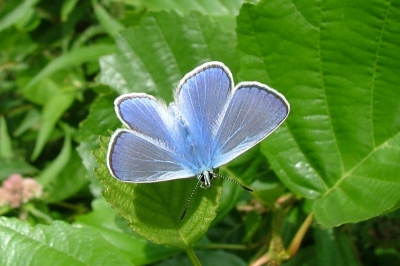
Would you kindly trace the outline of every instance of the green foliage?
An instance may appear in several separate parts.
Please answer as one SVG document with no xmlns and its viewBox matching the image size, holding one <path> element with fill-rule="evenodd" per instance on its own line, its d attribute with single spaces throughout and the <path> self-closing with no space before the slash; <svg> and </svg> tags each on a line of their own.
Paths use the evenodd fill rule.
<svg viewBox="0 0 400 266">
<path fill-rule="evenodd" d="M 5 188 L 0 187 L 0 265 L 182 265 L 217 264 L 242 265 L 272 262 L 278 265 L 396 265 L 400 263 L 399 247 L 400 155 L 400 34 L 400 1 L 269 0 L 245 2 L 241 0 L 147 1 L 7 0 L 0 2 L 0 184 L 12 184 L 8 178 L 15 173 L 34 178 L 43 188 L 44 193 L 16 207 L 4 202 Z M 285 123 L 262 143 L 221 168 L 219 173 L 252 188 L 254 192 L 248 192 L 231 182 L 215 178 L 210 189 L 198 189 L 193 196 L 184 220 L 179 219 L 196 182 L 196 178 L 149 184 L 122 183 L 111 176 L 106 167 L 106 155 L 110 133 L 122 126 L 115 114 L 113 102 L 118 95 L 130 92 L 146 92 L 166 102 L 172 101 L 173 90 L 184 75 L 195 67 L 210 60 L 222 61 L 232 70 L 235 81 L 254 80 L 265 83 L 283 93 L 291 104 L 291 113 Z"/>
<path fill-rule="evenodd" d="M 123 183 L 112 177 L 105 165 L 107 146 L 109 139 L 103 138 L 99 140 L 102 148 L 94 152 L 97 162 L 102 166 L 96 169 L 96 173 L 99 179 L 105 187 L 104 197 L 110 203 L 113 208 L 117 209 L 122 216 L 128 220 L 130 225 L 134 231 L 155 243 L 168 245 L 184 249 L 188 249 L 200 240 L 202 236 L 206 233 L 209 226 L 216 215 L 219 203 L 219 198 L 222 188 L 222 180 L 218 180 L 214 182 L 212 187 L 205 192 L 199 191 L 192 197 L 190 207 L 184 219 L 180 220 L 183 210 L 184 212 L 186 202 L 189 197 L 192 190 L 196 184 L 198 180 L 180 180 L 169 182 L 164 182 L 153 184 L 135 184 Z"/>
<path fill-rule="evenodd" d="M 275 169 L 279 169 L 279 177 L 289 189 L 313 201 L 313 211 L 319 223 L 331 227 L 344 223 L 361 221 L 381 214 L 396 206 L 399 200 L 400 181 L 398 177 L 400 152 L 400 125 L 398 104 L 400 100 L 398 89 L 400 75 L 392 75 L 400 68 L 397 63 L 400 58 L 398 43 L 399 37 L 393 30 L 400 27 L 398 19 L 400 10 L 384 1 L 369 2 L 361 8 L 353 7 L 346 1 L 336 2 L 341 11 L 330 12 L 329 0 L 325 5 L 327 9 L 317 15 L 310 6 L 295 7 L 288 2 L 279 1 L 282 5 L 271 6 L 261 2 L 259 6 L 245 5 L 238 19 L 238 43 L 241 61 L 241 79 L 257 79 L 270 84 L 285 94 L 291 104 L 292 112 L 285 126 L 263 143 L 262 150 Z"/>
<path fill-rule="evenodd" d="M 0 235 L 2 240 L 0 245 L 3 252 L 6 256 L 1 256 L 0 261 L 2 265 L 49 265 L 98 265 L 99 263 L 103 265 L 132 265 L 127 259 L 93 229 L 89 227 L 75 228 L 70 225 L 60 221 L 55 221 L 51 226 L 39 225 L 32 227 L 27 223 L 19 220 L 0 217 Z M 91 253 L 84 248 L 76 248 L 85 246 L 91 250 Z"/>
</svg>

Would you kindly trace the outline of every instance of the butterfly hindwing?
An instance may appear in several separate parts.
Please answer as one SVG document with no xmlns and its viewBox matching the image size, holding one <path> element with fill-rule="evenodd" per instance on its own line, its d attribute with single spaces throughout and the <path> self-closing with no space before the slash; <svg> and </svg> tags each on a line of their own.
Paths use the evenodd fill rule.
<svg viewBox="0 0 400 266">
<path fill-rule="evenodd" d="M 113 176 L 120 180 L 128 182 L 141 183 L 156 182 L 184 178 L 193 176 L 193 173 L 182 165 L 181 161 L 176 151 L 172 150 L 164 143 L 132 131 L 130 130 L 121 129 L 114 132 L 109 145 L 107 157 L 107 164 L 109 169 Z"/>
</svg>

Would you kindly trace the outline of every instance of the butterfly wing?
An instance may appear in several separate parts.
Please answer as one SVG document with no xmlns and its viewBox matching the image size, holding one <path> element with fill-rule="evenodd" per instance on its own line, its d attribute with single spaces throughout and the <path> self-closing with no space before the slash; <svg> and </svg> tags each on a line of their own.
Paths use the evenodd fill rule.
<svg viewBox="0 0 400 266">
<path fill-rule="evenodd" d="M 257 82 L 243 82 L 238 84 L 227 109 L 213 144 L 213 156 L 212 154 L 213 167 L 218 167 L 230 161 L 255 145 L 265 138 L 270 134 L 285 120 L 289 113 L 290 107 L 284 96 L 265 85 Z"/>
<path fill-rule="evenodd" d="M 165 106 L 149 95 L 141 93 L 133 93 L 118 97 L 115 102 L 115 109 L 117 114 L 120 119 L 129 129 L 118 130 L 113 134 L 108 148 L 107 161 L 108 168 L 114 177 L 127 182 L 144 183 L 164 181 L 183 178 L 190 177 L 195 175 L 187 166 L 182 158 L 181 153 L 179 148 L 182 137 L 178 128 L 174 123 L 174 119 L 170 114 Z"/>
<path fill-rule="evenodd" d="M 129 130 L 122 129 L 114 132 L 109 145 L 107 157 L 107 164 L 110 171 L 114 177 L 123 181 L 138 183 L 145 183 L 165 181 L 190 177 L 194 175 L 190 170 L 182 166 L 180 159 L 176 157 L 176 152 L 172 150 L 163 143 Z"/>
<path fill-rule="evenodd" d="M 114 102 L 116 114 L 126 127 L 156 140 L 165 142 L 169 145 L 174 146 L 175 139 L 180 137 L 175 135 L 176 131 L 174 127 L 174 119 L 170 115 L 166 106 L 158 101 L 153 96 L 143 93 L 131 93 L 119 96 Z"/>
<path fill-rule="evenodd" d="M 228 68 L 220 62 L 209 62 L 197 68 L 186 75 L 180 83 L 175 94 L 175 100 L 180 114 L 188 132 L 188 141 L 187 146 L 192 147 L 192 151 L 188 153 L 191 156 L 204 161 L 202 164 L 207 164 L 207 160 L 211 159 L 211 144 L 215 136 L 222 117 L 221 115 L 227 107 L 233 87 L 233 81 L 232 76 Z"/>
</svg>

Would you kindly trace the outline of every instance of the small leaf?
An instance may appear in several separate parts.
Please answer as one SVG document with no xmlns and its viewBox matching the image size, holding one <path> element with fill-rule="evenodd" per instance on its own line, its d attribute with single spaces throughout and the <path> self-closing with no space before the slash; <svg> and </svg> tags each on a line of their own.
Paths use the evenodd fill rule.
<svg viewBox="0 0 400 266">
<path fill-rule="evenodd" d="M 23 89 L 24 91 L 28 90 L 39 82 L 40 80 L 53 74 L 60 70 L 73 66 L 77 66 L 84 63 L 98 60 L 98 58 L 106 54 L 109 54 L 115 52 L 115 45 L 95 44 L 90 46 L 76 48 L 70 52 L 64 54 L 56 58 L 49 63 L 33 78 L 29 82 Z"/>
<path fill-rule="evenodd" d="M 42 124 L 39 130 L 39 132 L 33 153 L 30 159 L 34 160 L 38 157 L 47 141 L 51 133 L 57 122 L 68 108 L 72 105 L 73 101 L 75 98 L 76 92 L 72 91 L 63 91 L 53 96 L 45 105 L 42 112 Z"/>
<path fill-rule="evenodd" d="M 63 146 L 59 155 L 43 170 L 41 172 L 37 178 L 37 180 L 41 185 L 45 187 L 55 179 L 59 177 L 58 176 L 63 169 L 67 164 L 70 158 L 72 146 L 71 148 L 71 134 L 67 131 L 69 130 L 65 130 L 65 137 Z"/>
<path fill-rule="evenodd" d="M 118 34 L 121 30 L 125 29 L 123 25 L 121 24 L 114 18 L 104 9 L 102 5 L 100 5 L 97 1 L 93 0 L 92 3 L 95 14 L 98 20 L 103 27 L 110 36 L 111 37 L 115 39 Z"/>
<path fill-rule="evenodd" d="M 198 189 L 193 196 L 184 220 L 179 220 L 184 210 L 187 200 L 196 184 L 197 180 L 193 178 L 189 179 L 147 184 L 136 184 L 124 183 L 112 177 L 109 172 L 105 164 L 106 160 L 106 151 L 109 138 L 101 138 L 100 141 L 102 148 L 94 152 L 97 162 L 101 165 L 96 170 L 96 174 L 106 189 L 103 194 L 106 199 L 122 216 L 128 220 L 131 227 L 134 231 L 149 240 L 155 243 L 168 245 L 184 249 L 192 246 L 200 240 L 205 234 L 213 219 L 215 218 L 219 203 L 222 187 L 222 179 L 214 179 L 212 185 L 208 190 Z"/>
<path fill-rule="evenodd" d="M 56 221 L 51 226 L 37 225 L 33 228 L 29 223 L 14 219 L 0 217 L 0 248 L 2 252 L 2 256 L 0 256 L 0 265 L 64 265 L 68 266 L 73 265 L 133 265 L 109 243 L 105 240 L 94 230 L 89 227 L 77 228 L 72 227 L 64 222 Z"/>
<path fill-rule="evenodd" d="M 122 124 L 116 117 L 113 102 L 117 95 L 115 94 L 106 94 L 98 97 L 90 106 L 89 114 L 86 118 L 80 125 L 78 134 L 80 142 L 77 150 L 87 171 L 88 176 L 91 181 L 92 186 L 99 187 L 99 190 L 101 190 L 99 182 L 95 174 L 94 169 L 97 165 L 93 156 L 92 151 L 98 148 L 98 135 L 105 135 L 109 134 L 109 129 L 115 129 Z"/>
<path fill-rule="evenodd" d="M 26 114 L 23 120 L 19 125 L 17 129 L 14 131 L 13 136 L 16 137 L 20 136 L 24 133 L 29 129 L 33 127 L 35 124 L 39 124 L 40 120 L 40 114 L 38 110 L 36 109 L 30 109 Z"/>
<path fill-rule="evenodd" d="M 13 25 L 19 21 L 19 20 L 23 19 L 26 14 L 27 12 L 28 14 L 30 9 L 31 11 L 31 7 L 35 6 L 38 1 L 39 3 L 39 0 L 25 0 L 12 11 L 3 17 L 0 21 L 0 31 L 1 31 Z"/>
<path fill-rule="evenodd" d="M 86 171 L 79 156 L 75 150 L 72 150 L 66 165 L 61 169 L 62 171 L 52 178 L 51 182 L 47 186 L 47 192 L 49 195 L 45 198 L 46 202 L 58 202 L 69 198 L 73 196 L 84 188 L 88 185 L 89 181 L 86 177 Z"/>
<path fill-rule="evenodd" d="M 14 157 L 14 153 L 12 147 L 12 142 L 10 137 L 8 133 L 7 125 L 4 116 L 0 116 L 0 157 L 3 158 L 10 158 Z"/>
<path fill-rule="evenodd" d="M 64 23 L 65 22 L 67 21 L 70 14 L 76 6 L 76 5 L 78 2 L 78 0 L 66 0 L 62 2 L 61 13 L 61 19 Z"/>
<path fill-rule="evenodd" d="M 25 161 L 21 159 L 17 158 L 12 158 L 8 159 L 0 158 L 0 181 L 5 179 L 11 175 L 11 174 L 18 173 L 22 175 L 28 175 L 33 176 L 33 174 L 37 173 L 39 169 L 37 169 Z"/>
</svg>

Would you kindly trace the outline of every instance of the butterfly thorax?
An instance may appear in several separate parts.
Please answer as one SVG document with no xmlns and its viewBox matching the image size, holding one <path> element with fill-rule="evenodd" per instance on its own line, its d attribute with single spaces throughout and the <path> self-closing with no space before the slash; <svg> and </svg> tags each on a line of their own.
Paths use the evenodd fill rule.
<svg viewBox="0 0 400 266">
<path fill-rule="evenodd" d="M 197 175 L 197 177 L 201 183 L 201 187 L 205 188 L 209 188 L 211 185 L 211 181 L 214 177 L 214 173 L 212 171 L 206 170 Z"/>
</svg>

